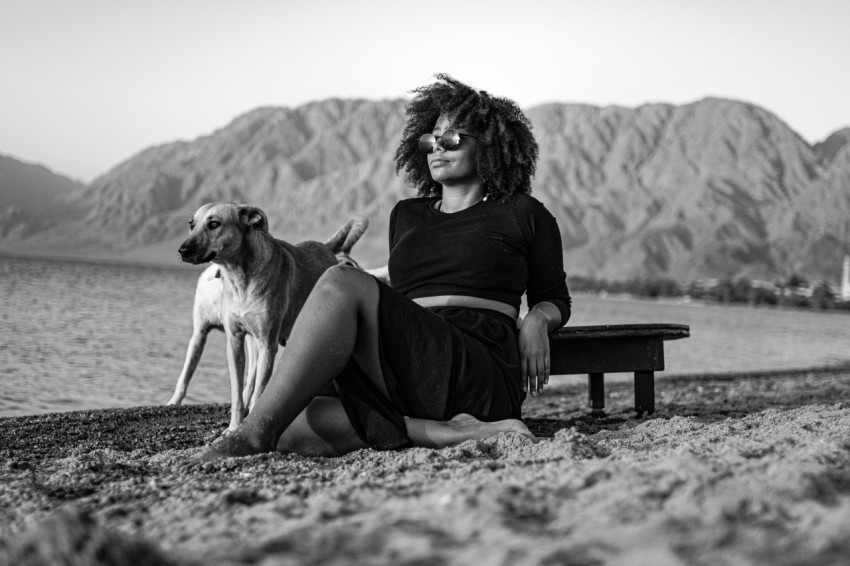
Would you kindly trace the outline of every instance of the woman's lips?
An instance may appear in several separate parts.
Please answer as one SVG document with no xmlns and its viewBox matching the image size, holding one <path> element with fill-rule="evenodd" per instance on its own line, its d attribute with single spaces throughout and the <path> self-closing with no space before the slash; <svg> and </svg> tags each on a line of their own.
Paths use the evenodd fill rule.
<svg viewBox="0 0 850 566">
<path fill-rule="evenodd" d="M 448 161 L 443 159 L 436 159 L 432 161 L 431 162 L 431 167 L 440 167 L 445 165 L 448 164 Z"/>
</svg>

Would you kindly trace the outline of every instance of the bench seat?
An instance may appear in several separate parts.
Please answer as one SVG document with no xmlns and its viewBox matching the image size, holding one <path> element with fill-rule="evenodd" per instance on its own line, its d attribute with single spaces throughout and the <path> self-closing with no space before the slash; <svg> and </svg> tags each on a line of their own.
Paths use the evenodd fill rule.
<svg viewBox="0 0 850 566">
<path fill-rule="evenodd" d="M 593 415 L 604 415 L 604 373 L 634 373 L 635 410 L 638 414 L 651 413 L 655 411 L 654 386 L 654 372 L 664 370 L 664 341 L 690 337 L 689 326 L 680 324 L 631 324 L 625 325 L 574 326 L 561 328 L 550 335 L 551 375 L 587 374 L 589 385 L 589 406 Z"/>
</svg>

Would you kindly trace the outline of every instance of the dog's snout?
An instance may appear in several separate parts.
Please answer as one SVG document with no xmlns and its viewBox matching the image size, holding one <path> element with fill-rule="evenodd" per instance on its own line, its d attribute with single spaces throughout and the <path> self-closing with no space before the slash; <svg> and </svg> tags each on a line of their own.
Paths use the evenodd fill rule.
<svg viewBox="0 0 850 566">
<path fill-rule="evenodd" d="M 180 246 L 178 250 L 179 255 L 184 259 L 191 254 L 192 250 L 192 246 L 190 244 L 189 240 L 185 240 Z"/>
<path fill-rule="evenodd" d="M 180 245 L 178 252 L 183 262 L 195 264 L 204 263 L 211 260 L 215 255 L 214 253 L 210 252 L 203 246 L 199 244 L 191 238 L 189 238 Z"/>
</svg>

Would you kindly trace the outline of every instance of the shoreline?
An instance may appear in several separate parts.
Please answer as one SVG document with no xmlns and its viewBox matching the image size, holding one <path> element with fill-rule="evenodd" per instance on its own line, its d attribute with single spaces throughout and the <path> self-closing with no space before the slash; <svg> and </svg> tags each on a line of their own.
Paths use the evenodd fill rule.
<svg viewBox="0 0 850 566">
<path fill-rule="evenodd" d="M 656 383 L 661 388 L 667 381 L 684 380 L 709 380 L 726 381 L 740 379 L 758 379 L 799 377 L 809 375 L 830 375 L 850 373 L 850 359 L 838 363 L 806 367 L 766 369 L 749 371 L 690 373 L 672 373 L 658 372 L 655 376 Z M 165 405 L 134 405 L 129 404 L 104 408 L 90 408 L 59 410 L 47 410 L 24 414 L 4 415 L 0 409 L 0 420 L 53 415 L 62 415 L 82 412 L 128 410 L 147 408 L 165 407 Z M 546 388 L 582 388 L 587 386 L 587 377 L 583 375 L 552 375 L 550 385 Z M 605 385 L 614 384 L 633 384 L 633 375 L 629 373 L 605 374 Z M 184 403 L 183 407 L 210 407 L 218 405 L 227 407 L 227 404 L 193 403 Z M 528 406 L 529 398 L 524 406 Z"/>
<path fill-rule="evenodd" d="M 595 419 L 586 413 L 586 382 L 551 387 L 524 405 L 525 421 L 540 440 L 537 444 L 512 433 L 440 450 L 416 448 L 386 452 L 363 450 L 338 458 L 311 458 L 277 453 L 232 459 L 184 470 L 181 465 L 199 447 L 211 441 L 228 422 L 228 405 L 155 406 L 75 411 L 0 418 L 0 564 L 27 556 L 64 556 L 75 553 L 136 555 L 137 564 L 318 564 L 621 563 L 639 561 L 669 564 L 790 563 L 842 564 L 850 550 L 850 368 L 834 368 L 731 377 L 665 376 L 656 383 L 657 414 L 637 419 L 632 413 L 632 383 L 610 383 L 606 388 L 607 416 Z"/>
</svg>

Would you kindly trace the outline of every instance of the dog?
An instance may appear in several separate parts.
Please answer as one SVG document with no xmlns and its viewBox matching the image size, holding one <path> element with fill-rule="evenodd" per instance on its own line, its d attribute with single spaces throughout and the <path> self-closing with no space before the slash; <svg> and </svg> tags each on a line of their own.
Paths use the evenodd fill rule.
<svg viewBox="0 0 850 566">
<path fill-rule="evenodd" d="M 181 405 L 186 395 L 189 383 L 193 376 L 203 352 L 209 332 L 214 329 L 224 332 L 222 317 L 222 304 L 223 284 L 220 265 L 212 264 L 200 275 L 197 283 L 193 307 L 193 332 L 189 342 L 184 363 L 173 394 L 167 405 Z M 245 334 L 245 367 L 243 393 L 243 403 L 249 410 L 253 408 L 252 400 L 256 374 L 257 346 L 252 336 Z"/>
<path fill-rule="evenodd" d="M 197 283 L 193 307 L 193 332 L 188 345 L 185 360 L 173 394 L 167 405 L 181 405 L 204 349 L 209 332 L 215 330 L 224 331 L 221 313 L 222 305 L 223 282 L 221 276 L 221 267 L 213 263 L 200 276 Z M 350 219 L 325 245 L 335 252 L 337 264 L 361 268 L 360 264 L 350 255 L 351 249 L 364 233 L 369 223 L 364 219 Z M 250 413 L 256 400 L 253 394 L 255 388 L 256 376 L 257 346 L 251 335 L 245 334 L 245 366 L 243 390 L 243 404 Z"/>
<path fill-rule="evenodd" d="M 262 393 L 270 378 L 278 345 L 285 345 L 295 319 L 316 282 L 326 269 L 338 263 L 337 254 L 348 257 L 352 247 L 368 227 L 367 219 L 351 219 L 326 242 L 307 241 L 294 245 L 272 237 L 269 233 L 267 215 L 257 207 L 227 203 L 209 203 L 200 207 L 190 222 L 190 234 L 178 250 L 182 261 L 194 264 L 213 262 L 219 269 L 221 284 L 221 299 L 218 311 L 219 321 L 226 335 L 228 366 L 231 382 L 231 418 L 228 430 L 235 429 Z M 250 366 L 251 354 L 246 355 L 246 335 L 251 335 L 256 347 L 253 378 L 245 371 L 247 358 Z M 184 382 L 178 381 L 172 401 L 176 404 L 188 385 L 189 372 Z M 205 319 L 213 321 L 215 317 L 204 315 L 211 310 L 199 305 L 197 327 L 203 328 Z M 201 354 L 193 352 L 194 332 L 184 366 L 191 365 L 191 358 Z M 198 283 L 214 287 L 207 279 Z"/>
</svg>

